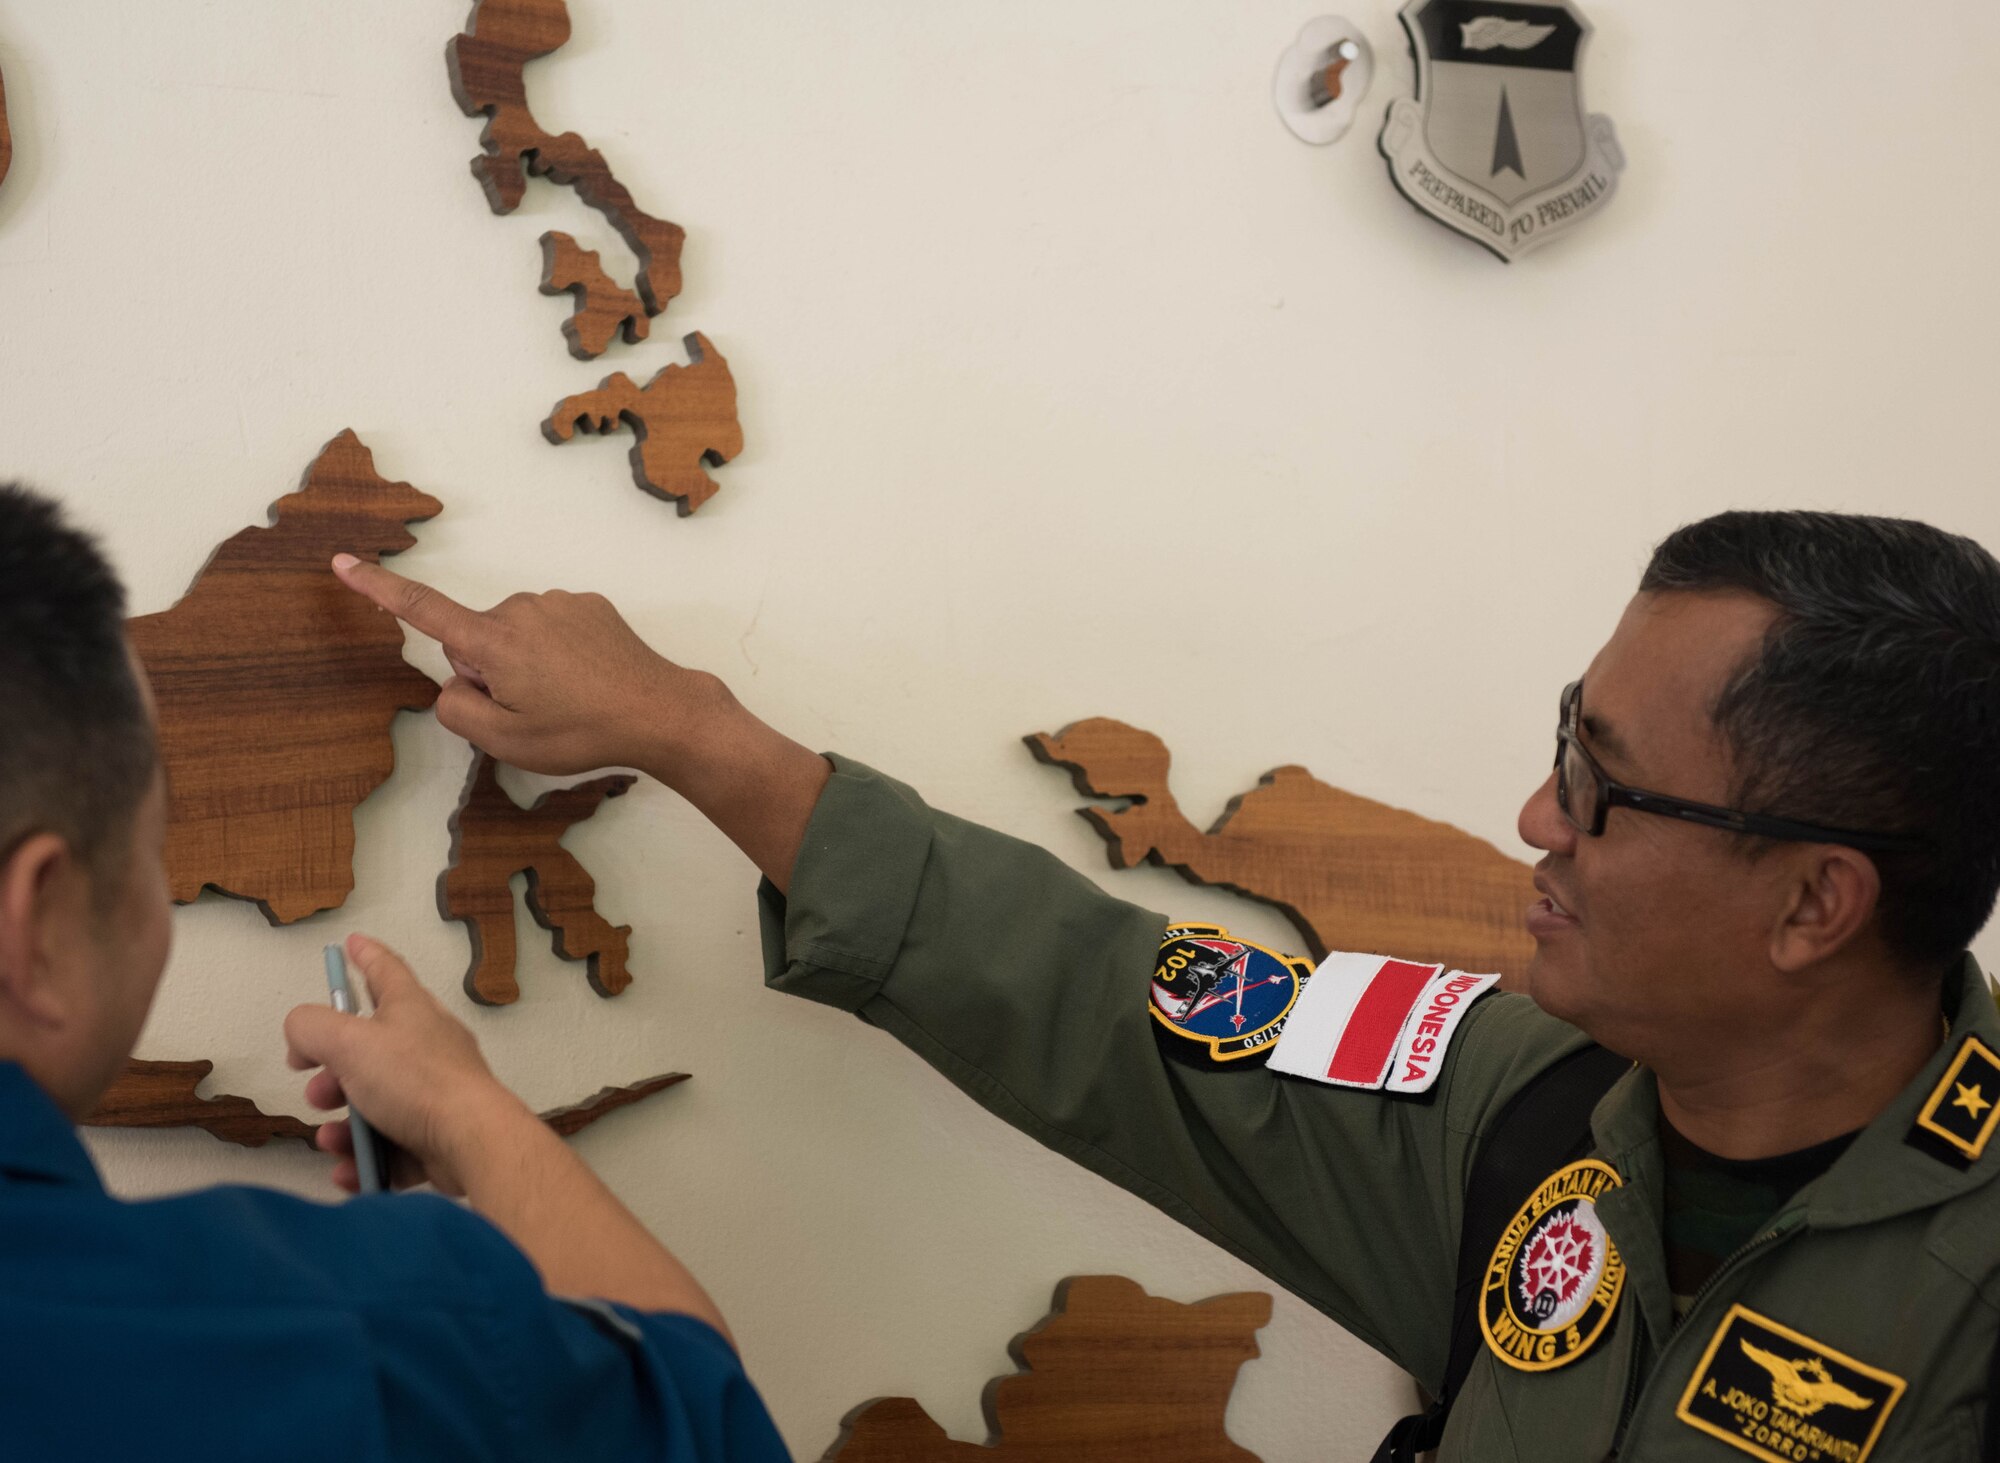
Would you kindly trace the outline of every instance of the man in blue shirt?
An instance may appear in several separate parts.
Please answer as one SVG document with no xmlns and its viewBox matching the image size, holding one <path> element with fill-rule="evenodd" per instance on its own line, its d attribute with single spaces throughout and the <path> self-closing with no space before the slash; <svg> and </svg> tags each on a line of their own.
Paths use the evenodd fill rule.
<svg viewBox="0 0 2000 1463">
<path fill-rule="evenodd" d="M 208 1463 L 589 1459 L 760 1462 L 786 1456 L 713 1304 L 683 1267 L 485 1065 L 474 1039 L 380 943 L 356 936 L 347 947 L 375 999 L 368 1019 L 303 1005 L 287 1018 L 284 1037 L 314 1105 L 335 1109 L 352 1097 L 403 1151 L 399 1184 L 429 1182 L 467 1207 L 429 1196 L 373 1195 L 333 1209 L 258 1189 L 224 1188 L 139 1204 L 109 1198 L 70 1125 L 90 1112 L 132 1049 L 167 957 L 171 916 L 162 862 L 166 802 L 148 691 L 123 639 L 124 593 L 94 546 L 41 498 L 0 487 L 0 1457 L 23 1460 L 196 1459 Z M 345 1123 L 328 1123 L 320 1146 L 351 1155 Z M 342 1156 L 335 1179 L 352 1190 L 355 1164 Z"/>
</svg>

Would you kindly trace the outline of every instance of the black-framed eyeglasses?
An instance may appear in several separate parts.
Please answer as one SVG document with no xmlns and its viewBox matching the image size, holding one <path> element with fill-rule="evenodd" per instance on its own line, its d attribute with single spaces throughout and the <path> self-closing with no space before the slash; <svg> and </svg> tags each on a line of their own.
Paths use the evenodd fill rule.
<svg viewBox="0 0 2000 1463">
<path fill-rule="evenodd" d="M 1843 830 L 1767 815 L 1729 809 L 1623 785 L 1608 776 L 1579 738 L 1582 680 L 1567 685 L 1562 694 L 1555 763 L 1557 800 L 1568 821 L 1588 837 L 1603 834 L 1610 809 L 1619 806 L 1746 835 L 1781 840 L 1838 844 L 1864 850 L 1917 851 L 1928 846 L 1924 840 L 1908 836 Z"/>
</svg>

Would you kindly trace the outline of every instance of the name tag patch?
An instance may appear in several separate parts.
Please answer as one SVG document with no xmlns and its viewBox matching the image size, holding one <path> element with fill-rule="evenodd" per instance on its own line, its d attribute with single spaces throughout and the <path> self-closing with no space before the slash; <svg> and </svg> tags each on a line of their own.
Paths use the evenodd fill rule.
<svg viewBox="0 0 2000 1463">
<path fill-rule="evenodd" d="M 1220 925 L 1182 923 L 1167 929 L 1149 989 L 1150 1011 L 1168 1054 L 1197 1065 L 1224 1068 L 1258 1065 L 1268 1058 L 1313 971 L 1310 963 L 1234 937 Z"/>
<path fill-rule="evenodd" d="M 1909 1143 L 1955 1167 L 1965 1169 L 1982 1157 L 2000 1121 L 2000 1058 L 1977 1037 L 1967 1035 L 1920 1111 L 1908 1136 Z"/>
<path fill-rule="evenodd" d="M 1270 1064 L 1272 1070 L 1337 1086 L 1415 1094 L 1428 1091 L 1435 1083 L 1450 1042 L 1467 1010 L 1498 981 L 1498 975 L 1476 975 L 1382 956 L 1336 952 L 1321 963 L 1288 1020 Z"/>
<path fill-rule="evenodd" d="M 1481 1328 L 1490 1349 L 1504 1364 L 1522 1371 L 1551 1371 L 1582 1357 L 1605 1331 L 1622 1292 L 1627 1269 L 1596 1214 L 1596 1198 L 1622 1181 L 1608 1164 L 1592 1159 L 1570 1164 L 1544 1180 L 1503 1232 L 1484 1273 L 1479 1304 Z"/>
<path fill-rule="evenodd" d="M 1777 1463 L 1863 1463 L 1878 1441 L 1890 1412 L 1906 1388 L 1905 1380 L 1834 1350 L 1739 1304 L 1732 1307 L 1721 1323 L 1676 1410 L 1679 1419 L 1755 1457 Z"/>
</svg>

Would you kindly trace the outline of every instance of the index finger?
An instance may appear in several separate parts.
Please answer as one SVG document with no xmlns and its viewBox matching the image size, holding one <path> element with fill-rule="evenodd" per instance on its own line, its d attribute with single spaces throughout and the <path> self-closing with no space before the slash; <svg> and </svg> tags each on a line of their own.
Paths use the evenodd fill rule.
<svg viewBox="0 0 2000 1463">
<path fill-rule="evenodd" d="M 333 569 L 342 582 L 425 635 L 461 649 L 475 651 L 483 643 L 486 615 L 465 607 L 434 588 L 348 554 L 340 554 L 333 559 Z"/>
</svg>

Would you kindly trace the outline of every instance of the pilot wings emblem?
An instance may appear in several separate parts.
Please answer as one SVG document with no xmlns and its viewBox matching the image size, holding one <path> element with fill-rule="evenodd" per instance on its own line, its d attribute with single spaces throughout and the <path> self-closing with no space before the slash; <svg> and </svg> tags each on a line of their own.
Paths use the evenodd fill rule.
<svg viewBox="0 0 2000 1463">
<path fill-rule="evenodd" d="M 1462 47 L 1469 51 L 1486 51 L 1497 47 L 1519 51 L 1531 50 L 1556 33 L 1556 25 L 1535 25 L 1524 20 L 1509 19 L 1488 15 L 1460 24 Z"/>
<path fill-rule="evenodd" d="M 1810 1417 L 1829 1404 L 1862 1411 L 1875 1401 L 1833 1381 L 1827 1363 L 1819 1357 L 1790 1360 L 1753 1345 L 1748 1340 L 1738 1340 L 1742 1351 L 1771 1375 L 1773 1399 L 1782 1407 L 1803 1417 Z"/>
</svg>

